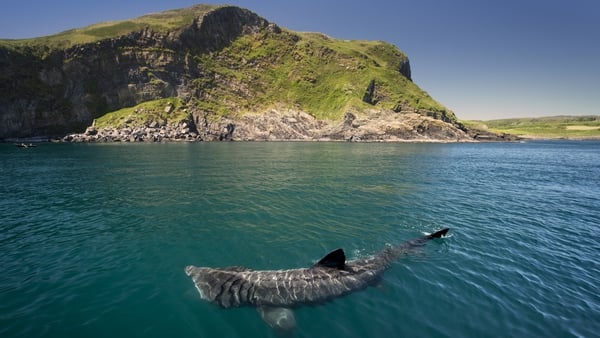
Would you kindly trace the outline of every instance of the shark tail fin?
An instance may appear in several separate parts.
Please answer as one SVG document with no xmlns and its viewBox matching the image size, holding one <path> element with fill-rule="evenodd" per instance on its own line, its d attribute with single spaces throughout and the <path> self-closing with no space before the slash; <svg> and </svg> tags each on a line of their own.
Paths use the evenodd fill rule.
<svg viewBox="0 0 600 338">
<path fill-rule="evenodd" d="M 443 229 L 438 231 L 431 234 L 427 236 L 428 239 L 439 238 L 440 238 L 445 235 L 449 230 L 449 228 L 445 228 Z"/>
</svg>

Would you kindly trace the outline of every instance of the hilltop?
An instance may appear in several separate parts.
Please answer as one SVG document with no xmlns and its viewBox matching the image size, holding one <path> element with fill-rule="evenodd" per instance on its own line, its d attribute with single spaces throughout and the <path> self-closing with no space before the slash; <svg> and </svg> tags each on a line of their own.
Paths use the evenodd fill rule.
<svg viewBox="0 0 600 338">
<path fill-rule="evenodd" d="M 302 33 L 284 29 L 245 9 L 229 6 L 198 6 L 152 14 L 129 20 L 96 24 L 46 37 L 21 40 L 0 40 L 0 138 L 44 136 L 61 136 L 74 133 L 68 140 L 138 141 L 179 139 L 194 140 L 295 140 L 324 139 L 366 141 L 389 140 L 436 140 L 459 141 L 472 140 L 473 136 L 451 111 L 433 99 L 413 82 L 408 57 L 393 45 L 380 41 L 339 40 L 319 33 Z"/>
</svg>

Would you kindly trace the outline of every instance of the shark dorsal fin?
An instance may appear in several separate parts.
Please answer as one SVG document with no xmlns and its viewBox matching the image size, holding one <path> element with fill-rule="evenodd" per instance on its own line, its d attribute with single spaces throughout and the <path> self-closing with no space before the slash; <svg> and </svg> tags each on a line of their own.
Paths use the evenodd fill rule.
<svg viewBox="0 0 600 338">
<path fill-rule="evenodd" d="M 320 266 L 327 267 L 331 268 L 344 269 L 345 265 L 346 258 L 343 249 L 339 248 L 339 249 L 334 250 L 329 253 L 319 260 L 314 266 Z"/>
</svg>

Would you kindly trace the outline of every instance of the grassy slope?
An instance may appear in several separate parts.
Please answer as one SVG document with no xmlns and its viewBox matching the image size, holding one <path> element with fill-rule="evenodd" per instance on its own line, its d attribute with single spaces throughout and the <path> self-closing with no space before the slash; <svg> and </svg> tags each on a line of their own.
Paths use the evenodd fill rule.
<svg viewBox="0 0 600 338">
<path fill-rule="evenodd" d="M 361 101 L 370 81 L 374 79 L 377 83 L 378 109 L 391 109 L 399 103 L 406 102 L 414 107 L 438 111 L 447 110 L 399 72 L 398 68 L 406 56 L 395 47 L 387 43 L 374 41 L 350 41 L 333 39 L 318 33 L 296 33 L 284 31 L 280 35 L 265 31 L 258 34 L 242 36 L 226 49 L 214 54 L 200 56 L 198 61 L 205 65 L 209 71 L 228 80 L 217 83 L 200 85 L 209 88 L 208 98 L 201 103 L 205 109 L 226 112 L 261 111 L 275 104 L 306 111 L 321 119 L 339 119 L 347 111 L 365 110 L 374 107 Z M 201 83 L 207 80 L 199 79 Z"/>
<path fill-rule="evenodd" d="M 205 95 L 195 102 L 201 109 L 223 115 L 240 114 L 247 112 L 260 112 L 273 107 L 284 107 L 306 111 L 318 118 L 335 120 L 341 118 L 346 111 L 365 111 L 371 108 L 390 109 L 402 103 L 418 108 L 441 112 L 454 119 L 454 114 L 436 101 L 398 71 L 400 64 L 407 57 L 394 46 L 384 42 L 337 40 L 318 33 L 297 33 L 285 30 L 279 34 L 264 30 L 254 34 L 241 36 L 228 47 L 216 53 L 196 55 L 195 59 L 208 76 L 196 79 L 195 84 Z M 176 30 L 191 23 L 193 19 L 219 6 L 198 5 L 190 8 L 168 11 L 123 21 L 100 23 L 83 28 L 70 30 L 52 36 L 22 40 L 0 40 L 1 47 L 25 49 L 43 58 L 54 49 L 67 48 L 77 44 L 93 42 L 138 31 L 146 27 L 163 32 Z M 375 80 L 378 103 L 375 107 L 363 102 L 362 98 L 370 80 Z M 108 116 L 101 121 L 120 120 Z M 164 103 L 159 101 L 150 105 L 159 107 Z M 121 110 L 114 113 L 121 117 L 126 114 Z"/>
<path fill-rule="evenodd" d="M 119 127 L 127 125 L 132 126 L 146 124 L 150 122 L 169 123 L 177 123 L 181 121 L 186 120 L 188 116 L 185 105 L 177 98 L 168 98 L 150 101 L 142 103 L 133 107 L 127 107 L 104 115 L 95 121 L 96 127 L 105 127 L 112 126 Z M 165 108 L 170 107 L 170 109 Z"/>
<path fill-rule="evenodd" d="M 464 121 L 468 126 L 481 129 L 487 129 L 493 132 L 511 134 L 524 137 L 545 138 L 600 138 L 600 116 L 555 116 L 551 117 L 503 119 L 484 121 Z"/>
</svg>

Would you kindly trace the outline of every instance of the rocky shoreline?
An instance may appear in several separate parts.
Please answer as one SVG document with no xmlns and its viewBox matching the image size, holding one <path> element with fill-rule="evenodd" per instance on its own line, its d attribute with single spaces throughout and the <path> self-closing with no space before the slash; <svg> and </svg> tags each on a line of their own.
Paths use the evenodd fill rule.
<svg viewBox="0 0 600 338">
<path fill-rule="evenodd" d="M 115 127 L 99 128 L 94 126 L 88 127 L 84 133 L 67 135 L 60 140 L 64 142 L 86 143 L 99 142 L 97 143 L 107 142 L 159 142 L 182 141 L 202 141 L 198 133 L 190 129 L 186 122 L 176 125 L 166 125 L 162 126 L 156 125 L 141 126 L 114 128 Z"/>
<path fill-rule="evenodd" d="M 366 114 L 347 112 L 342 121 L 324 121 L 316 119 L 308 113 L 288 110 L 280 111 L 274 109 L 260 114 L 248 114 L 234 119 L 223 117 L 216 118 L 194 113 L 188 120 L 175 123 L 153 122 L 142 125 L 126 125 L 118 127 L 108 127 L 100 128 L 94 125 L 89 127 L 82 133 L 69 134 L 60 140 L 64 142 L 185 142 L 210 141 L 336 141 L 359 142 L 472 142 L 480 140 L 501 140 L 498 135 L 473 135 L 453 124 L 414 113 L 400 113 L 380 111 L 373 111 Z"/>
</svg>

